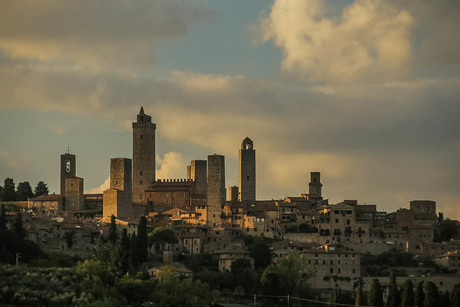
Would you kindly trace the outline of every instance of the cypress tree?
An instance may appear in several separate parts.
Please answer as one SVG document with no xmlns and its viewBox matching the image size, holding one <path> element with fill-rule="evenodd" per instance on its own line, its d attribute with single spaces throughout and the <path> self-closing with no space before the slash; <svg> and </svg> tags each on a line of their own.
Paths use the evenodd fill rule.
<svg viewBox="0 0 460 307">
<path fill-rule="evenodd" d="M 125 227 L 122 231 L 120 242 L 120 268 L 123 274 L 125 274 L 128 270 L 129 266 L 130 250 L 130 242 L 127 234 L 127 230 Z"/>
<path fill-rule="evenodd" d="M 341 303 L 342 299 L 342 296 L 340 287 L 336 284 L 334 290 L 333 294 L 330 300 L 330 306 L 336 306 L 336 303 Z"/>
<path fill-rule="evenodd" d="M 139 263 L 142 263 L 148 260 L 148 240 L 147 229 L 146 220 L 145 216 L 141 216 L 139 220 L 138 228 L 138 232 L 136 244 L 137 260 L 138 258 Z"/>
<path fill-rule="evenodd" d="M 449 291 L 445 291 L 444 294 L 441 299 L 441 305 L 444 306 L 449 307 L 451 305 L 450 302 L 450 296 Z"/>
<path fill-rule="evenodd" d="M 452 291 L 451 298 L 451 307 L 460 307 L 460 284 L 455 284 Z"/>
<path fill-rule="evenodd" d="M 424 306 L 427 307 L 434 307 L 439 306 L 439 295 L 437 286 L 432 282 L 431 281 L 427 281 L 426 283 L 425 281 L 425 295 Z"/>
<path fill-rule="evenodd" d="M 137 236 L 135 233 L 131 235 L 130 246 L 131 246 L 130 251 L 131 249 L 131 263 L 135 269 L 138 269 L 138 264 L 139 264 L 137 252 L 136 246 L 137 242 Z"/>
<path fill-rule="evenodd" d="M 6 222 L 6 218 L 4 205 L 2 203 L 0 210 L 0 230 L 5 230 L 7 229 Z"/>
<path fill-rule="evenodd" d="M 415 305 L 414 295 L 415 296 L 413 289 L 413 283 L 411 279 L 407 279 L 409 280 L 406 280 L 403 286 L 402 292 L 401 307 L 411 307 Z"/>
<path fill-rule="evenodd" d="M 115 245 L 117 241 L 118 237 L 116 224 L 115 220 L 115 216 L 113 215 L 112 214 L 111 221 L 109 229 L 108 239 L 111 244 Z"/>
<path fill-rule="evenodd" d="M 13 227 L 15 233 L 21 238 L 23 238 L 25 235 L 25 231 L 23 227 L 22 218 L 22 214 L 19 212 L 17 212 L 14 222 Z"/>
<path fill-rule="evenodd" d="M 357 307 L 361 306 L 365 306 L 366 304 L 364 294 L 362 290 L 362 284 L 361 279 L 358 283 L 356 290 L 355 299 L 355 306 Z"/>
<path fill-rule="evenodd" d="M 391 271 L 390 277 L 390 281 L 388 287 L 389 290 L 387 302 L 387 306 L 400 306 L 401 297 L 400 299 L 400 293 L 397 287 L 396 278 L 394 271 Z"/>
<path fill-rule="evenodd" d="M 424 283 L 420 282 L 417 287 L 415 294 L 415 306 L 419 307 L 423 307 L 424 305 L 425 294 L 423 288 L 423 284 Z"/>
<path fill-rule="evenodd" d="M 2 201 L 15 201 L 16 199 L 16 190 L 14 180 L 11 178 L 6 178 L 4 181 L 4 185 L 2 191 L 1 197 Z"/>
<path fill-rule="evenodd" d="M 381 286 L 378 279 L 373 279 L 371 284 L 371 288 L 369 292 L 368 301 L 368 305 L 371 306 L 383 306 L 383 294 Z"/>
</svg>

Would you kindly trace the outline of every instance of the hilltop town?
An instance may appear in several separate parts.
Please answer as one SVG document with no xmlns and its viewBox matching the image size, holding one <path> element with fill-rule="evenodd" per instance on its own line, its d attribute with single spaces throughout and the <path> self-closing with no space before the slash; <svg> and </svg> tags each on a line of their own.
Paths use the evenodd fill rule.
<svg viewBox="0 0 460 307">
<path fill-rule="evenodd" d="M 155 141 L 156 125 L 141 106 L 136 121 L 132 123 L 133 139 L 132 158 L 115 157 L 110 160 L 110 187 L 101 194 L 84 194 L 84 178 L 77 177 L 77 156 L 66 152 L 60 156 L 60 194 L 41 195 L 22 202 L 3 202 L 20 207 L 26 237 L 47 252 L 57 252 L 82 258 L 89 257 L 109 234 L 111 223 L 115 222 L 118 230 L 125 229 L 129 237 L 137 233 L 140 217 L 146 217 L 148 232 L 160 227 L 171 229 L 177 240 L 173 243 L 166 243 L 161 250 L 150 248 L 148 253 L 162 255 L 164 264 L 172 264 L 181 255 L 207 253 L 217 258 L 220 272 L 231 271 L 232 263 L 245 258 L 254 268 L 254 259 L 247 247 L 247 237 L 267 238 L 273 261 L 294 253 L 299 254 L 308 271 L 313 272 L 311 283 L 315 289 L 334 289 L 336 285 L 345 290 L 354 290 L 357 281 L 368 278 L 370 272 L 363 265 L 363 257 L 396 251 L 412 253 L 421 262 L 429 258 L 448 275 L 436 277 L 440 289 L 451 290 L 460 271 L 460 237 L 446 237 L 441 234 L 444 221 L 455 224 L 458 233 L 459 222 L 447 220 L 436 209 L 436 202 L 432 200 L 410 200 L 408 207 L 392 212 L 380 211 L 376 205 L 361 204 L 356 200 L 346 200 L 332 205 L 323 194 L 320 172 L 313 171 L 305 176 L 305 186 L 309 192 L 273 200 L 258 200 L 256 192 L 256 145 L 249 137 L 244 138 L 239 149 L 238 186 L 226 187 L 225 156 L 211 153 L 206 160 L 192 160 L 187 168 L 187 178 L 157 178 L 155 172 Z M 425 267 L 406 271 L 417 283 L 435 270 Z M 182 277 L 195 273 L 182 265 L 176 265 Z M 14 211 L 7 215 L 7 228 L 13 229 Z M 146 268 L 154 276 L 154 265 Z M 370 278 L 365 284 L 368 291 L 370 284 Z M 72 237 L 69 244 L 69 232 Z"/>
</svg>

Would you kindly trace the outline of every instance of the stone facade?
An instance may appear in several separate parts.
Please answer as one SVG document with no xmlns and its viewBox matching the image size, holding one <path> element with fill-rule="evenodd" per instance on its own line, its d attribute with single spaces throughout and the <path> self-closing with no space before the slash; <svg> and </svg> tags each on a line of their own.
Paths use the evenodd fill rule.
<svg viewBox="0 0 460 307">
<path fill-rule="evenodd" d="M 208 173 L 207 196 L 207 210 L 208 226 L 213 227 L 221 225 L 221 221 L 222 207 L 225 203 L 226 199 L 225 194 L 225 161 L 224 156 L 215 154 L 208 156 Z"/>
<path fill-rule="evenodd" d="M 113 215 L 119 218 L 130 218 L 132 215 L 132 160 L 125 158 L 111 158 L 110 185 L 110 189 L 104 191 L 103 196 L 103 215 L 104 217 Z"/>
<path fill-rule="evenodd" d="M 241 148 L 239 151 L 239 191 L 238 200 L 241 201 L 251 200 L 252 201 L 256 200 L 256 167 L 255 150 L 253 147 L 253 142 L 250 138 L 246 137 L 241 143 Z"/>
<path fill-rule="evenodd" d="M 151 122 L 151 116 L 145 114 L 142 106 L 139 113 L 137 116 L 137 121 L 132 123 L 133 133 L 133 152 L 132 157 L 133 161 L 132 190 L 132 199 L 134 203 L 142 203 L 144 196 L 144 192 L 155 179 L 155 138 L 156 124 Z"/>
<path fill-rule="evenodd" d="M 195 181 L 196 186 L 195 187 L 195 193 L 202 196 L 206 195 L 207 191 L 207 161 L 205 160 L 193 160 L 192 162 L 191 160 L 190 171 L 190 179 L 194 181 Z"/>
<path fill-rule="evenodd" d="M 312 199 L 322 199 L 322 185 L 320 181 L 320 172 L 311 172 L 311 179 L 309 185 L 308 183 L 309 189 L 309 198 Z"/>
<path fill-rule="evenodd" d="M 68 211 L 73 211 L 71 212 L 77 211 L 84 210 L 84 182 L 83 178 L 77 177 L 71 178 L 66 178 L 65 183 L 65 210 Z"/>
</svg>

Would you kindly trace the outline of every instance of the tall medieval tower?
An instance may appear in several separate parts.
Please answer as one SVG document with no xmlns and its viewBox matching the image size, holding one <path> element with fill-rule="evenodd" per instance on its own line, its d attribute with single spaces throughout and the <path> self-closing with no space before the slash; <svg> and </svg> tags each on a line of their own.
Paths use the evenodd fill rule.
<svg viewBox="0 0 460 307">
<path fill-rule="evenodd" d="M 145 114 L 142 106 L 139 113 L 137 116 L 137 122 L 132 122 L 133 134 L 133 165 L 132 188 L 132 197 L 133 203 L 142 203 L 145 189 L 155 180 L 155 138 L 156 124 L 151 122 L 151 116 Z"/>
<path fill-rule="evenodd" d="M 309 185 L 309 198 L 312 199 L 322 199 L 322 184 L 320 181 L 320 172 L 311 172 L 311 177 Z"/>
<path fill-rule="evenodd" d="M 74 154 L 66 153 L 61 155 L 60 168 L 60 194 L 63 198 L 65 194 L 66 183 L 66 179 L 69 178 L 75 178 L 76 176 L 76 157 Z"/>
<path fill-rule="evenodd" d="M 224 156 L 215 154 L 208 156 L 208 162 L 207 197 L 207 226 L 212 227 L 221 226 L 221 221 L 222 207 L 225 203 L 226 199 L 225 194 L 225 160 Z"/>
<path fill-rule="evenodd" d="M 255 151 L 253 147 L 253 142 L 250 138 L 246 137 L 241 143 L 241 148 L 239 151 L 239 183 L 238 200 L 241 201 L 249 200 L 256 201 L 256 168 Z"/>
</svg>

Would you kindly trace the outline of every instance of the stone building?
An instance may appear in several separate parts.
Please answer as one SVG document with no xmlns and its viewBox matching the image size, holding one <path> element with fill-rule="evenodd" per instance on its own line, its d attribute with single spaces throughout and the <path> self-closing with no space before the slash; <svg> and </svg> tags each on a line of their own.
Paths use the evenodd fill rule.
<svg viewBox="0 0 460 307">
<path fill-rule="evenodd" d="M 221 221 L 222 207 L 225 203 L 226 199 L 225 194 L 225 161 L 224 156 L 215 154 L 208 156 L 208 171 L 207 194 L 207 217 L 208 223 L 206 224 L 210 227 L 213 227 L 221 225 Z"/>
<path fill-rule="evenodd" d="M 246 137 L 241 143 L 241 148 L 239 151 L 239 187 L 238 200 L 241 201 L 251 200 L 252 201 L 256 200 L 256 167 L 255 150 L 253 147 L 253 142 L 250 138 Z"/>
<path fill-rule="evenodd" d="M 105 217 L 113 215 L 119 218 L 126 219 L 132 217 L 132 160 L 127 158 L 111 158 L 110 179 L 110 189 L 103 191 L 103 216 Z"/>
<path fill-rule="evenodd" d="M 72 178 L 76 177 L 76 157 L 74 154 L 66 153 L 62 155 L 61 154 L 60 167 L 60 195 L 63 196 L 65 195 L 66 183 L 66 179 L 68 178 Z"/>
<path fill-rule="evenodd" d="M 326 246 L 325 249 L 319 250 L 306 250 L 301 253 L 301 259 L 306 268 L 307 274 L 312 275 L 312 287 L 318 289 L 334 289 L 336 283 L 342 290 L 353 291 L 354 282 L 356 282 L 360 277 L 361 273 L 360 254 L 355 252 L 347 251 L 339 249 L 335 246 Z"/>
<path fill-rule="evenodd" d="M 133 133 L 132 172 L 132 199 L 133 203 L 142 203 L 144 199 L 144 192 L 155 179 L 155 138 L 156 124 L 151 122 L 151 116 L 144 113 L 143 107 L 142 106 L 139 113 L 137 116 L 137 121 L 132 123 Z"/>
</svg>

